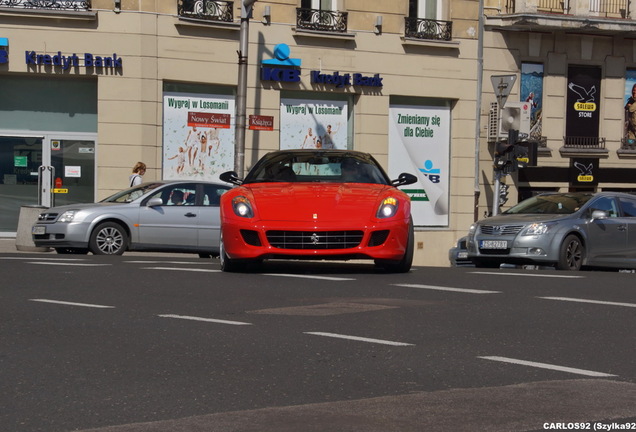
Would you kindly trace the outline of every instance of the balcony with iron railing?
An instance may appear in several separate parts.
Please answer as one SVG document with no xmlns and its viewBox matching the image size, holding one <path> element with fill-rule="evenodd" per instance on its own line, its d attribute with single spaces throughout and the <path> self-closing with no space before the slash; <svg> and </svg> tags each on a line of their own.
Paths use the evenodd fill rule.
<svg viewBox="0 0 636 432">
<path fill-rule="evenodd" d="M 233 1 L 209 0 L 179 0 L 177 6 L 177 12 L 180 17 L 219 22 L 233 22 Z"/>
<path fill-rule="evenodd" d="M 0 0 L 0 8 L 7 8 L 27 10 L 40 10 L 63 11 L 70 11 L 85 12 L 91 10 L 91 0 Z"/>
<path fill-rule="evenodd" d="M 618 18 L 626 18 L 630 16 L 630 0 L 590 0 L 586 2 L 577 2 L 573 0 L 507 0 L 503 9 L 504 14 L 536 13 L 541 14 L 570 14 L 576 16 L 588 16 Z"/>
<path fill-rule="evenodd" d="M 452 39 L 452 21 L 445 21 L 419 18 L 405 17 L 405 37 L 426 40 L 449 41 Z"/>
<path fill-rule="evenodd" d="M 301 8 L 297 8 L 296 19 L 296 25 L 297 29 L 314 31 L 338 33 L 347 33 L 348 12 Z"/>
<path fill-rule="evenodd" d="M 563 141 L 563 146 L 562 151 L 569 153 L 606 153 L 606 137 L 588 137 L 568 136 L 564 136 Z"/>
</svg>

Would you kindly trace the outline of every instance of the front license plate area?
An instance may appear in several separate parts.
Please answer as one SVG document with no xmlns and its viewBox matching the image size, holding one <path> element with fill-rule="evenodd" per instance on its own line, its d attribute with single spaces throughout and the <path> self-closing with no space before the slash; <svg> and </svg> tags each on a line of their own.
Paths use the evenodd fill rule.
<svg viewBox="0 0 636 432">
<path fill-rule="evenodd" d="M 42 235 L 46 233 L 46 227 L 42 226 L 33 226 L 32 229 L 32 234 L 37 235 Z"/>
<path fill-rule="evenodd" d="M 480 249 L 507 249 L 508 247 L 507 241 L 503 240 L 483 240 L 481 241 L 480 242 Z"/>
</svg>

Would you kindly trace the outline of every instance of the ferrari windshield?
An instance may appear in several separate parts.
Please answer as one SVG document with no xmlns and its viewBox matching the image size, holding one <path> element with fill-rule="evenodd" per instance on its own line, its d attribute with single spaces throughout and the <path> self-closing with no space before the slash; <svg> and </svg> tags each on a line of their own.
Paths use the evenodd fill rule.
<svg viewBox="0 0 636 432">
<path fill-rule="evenodd" d="M 390 184 L 389 179 L 375 160 L 359 153 L 349 152 L 326 151 L 322 152 L 293 151 L 291 152 L 277 152 L 268 157 L 263 158 L 250 172 L 246 177 L 244 183 L 273 182 L 324 182 L 357 183 Z"/>
<path fill-rule="evenodd" d="M 148 192 L 157 188 L 158 187 L 163 185 L 164 183 L 151 182 L 153 183 L 144 183 L 140 185 L 121 191 L 102 200 L 101 202 L 128 203 L 137 199 Z"/>
<path fill-rule="evenodd" d="M 548 194 L 535 196 L 525 200 L 509 209 L 503 212 L 503 214 L 570 214 L 577 211 L 588 201 L 594 196 L 589 193 L 564 193 L 560 194 Z"/>
</svg>

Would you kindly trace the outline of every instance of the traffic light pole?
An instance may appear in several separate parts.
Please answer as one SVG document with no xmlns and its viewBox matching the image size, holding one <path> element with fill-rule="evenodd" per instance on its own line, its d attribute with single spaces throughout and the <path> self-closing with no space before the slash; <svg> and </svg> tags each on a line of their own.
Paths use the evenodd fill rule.
<svg viewBox="0 0 636 432">
<path fill-rule="evenodd" d="M 503 174 L 501 170 L 495 168 L 494 173 L 494 191 L 492 209 L 492 216 L 495 216 L 499 214 L 499 198 L 501 190 L 501 178 Z"/>
<path fill-rule="evenodd" d="M 253 4 L 258 0 L 242 0 L 241 7 L 240 32 L 240 44 L 238 54 L 238 80 L 236 102 L 235 146 L 234 165 L 234 170 L 241 179 L 244 175 L 245 143 L 246 115 L 247 70 L 248 62 L 249 30 L 249 22 L 252 12 Z"/>
<path fill-rule="evenodd" d="M 501 177 L 503 173 L 501 169 L 500 169 L 494 165 L 494 188 L 492 206 L 492 216 L 495 216 L 499 214 L 499 197 L 501 186 Z M 502 119 L 501 118 L 503 110 L 502 104 L 498 102 L 498 108 L 497 131 L 497 139 L 500 140 L 499 131 L 500 131 Z M 497 142 L 495 145 L 495 153 L 497 152 Z M 495 160 L 497 156 L 496 153 L 495 156 Z"/>
</svg>

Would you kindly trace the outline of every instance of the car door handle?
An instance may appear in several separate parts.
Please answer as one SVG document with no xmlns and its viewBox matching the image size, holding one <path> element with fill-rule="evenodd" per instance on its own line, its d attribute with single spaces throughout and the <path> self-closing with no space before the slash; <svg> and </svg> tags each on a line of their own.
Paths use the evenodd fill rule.
<svg viewBox="0 0 636 432">
<path fill-rule="evenodd" d="M 194 213 L 189 212 L 184 215 L 186 217 L 194 217 L 198 216 Z"/>
<path fill-rule="evenodd" d="M 616 228 L 620 231 L 627 231 L 627 226 L 625 225 L 621 225 Z"/>
</svg>

